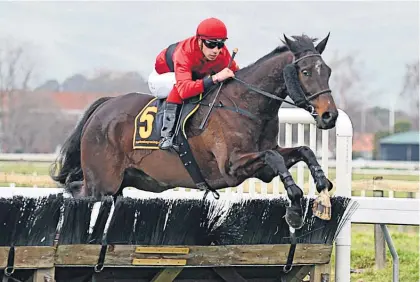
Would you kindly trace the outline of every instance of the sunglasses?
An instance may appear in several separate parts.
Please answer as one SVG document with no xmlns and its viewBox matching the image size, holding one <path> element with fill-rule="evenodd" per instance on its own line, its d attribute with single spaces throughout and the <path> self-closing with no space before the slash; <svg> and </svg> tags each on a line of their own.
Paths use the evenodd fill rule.
<svg viewBox="0 0 420 282">
<path fill-rule="evenodd" d="M 211 49 L 215 49 L 213 48 L 218 47 L 218 49 L 220 49 L 224 47 L 225 41 L 223 40 L 218 41 L 212 40 L 203 40 L 204 45 L 208 48 Z"/>
</svg>

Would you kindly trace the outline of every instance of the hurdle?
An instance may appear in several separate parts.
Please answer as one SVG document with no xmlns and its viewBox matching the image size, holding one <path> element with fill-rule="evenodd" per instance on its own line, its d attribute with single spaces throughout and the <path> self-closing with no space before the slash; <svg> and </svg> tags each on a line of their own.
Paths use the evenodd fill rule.
<svg viewBox="0 0 420 282">
<path fill-rule="evenodd" d="M 107 247 L 105 260 L 103 268 L 98 267 L 101 246 L 93 245 L 63 245 L 55 247 L 48 247 L 24 246 L 15 248 L 15 260 L 13 271 L 15 273 L 20 270 L 33 271 L 33 282 L 46 281 L 70 281 L 57 279 L 60 273 L 83 269 L 87 276 L 92 275 L 92 281 L 119 281 L 114 279 L 133 279 L 123 281 L 217 281 L 221 278 L 225 281 L 273 281 L 280 276 L 287 261 L 287 254 L 291 246 L 287 244 L 279 245 L 242 245 L 220 246 L 147 246 L 113 245 Z M 282 277 L 283 281 L 302 281 L 309 273 L 312 282 L 330 281 L 330 258 L 332 250 L 332 245 L 312 244 L 298 244 L 295 251 L 295 258 L 292 270 Z M 0 268 L 6 269 L 8 248 L 0 246 Z"/>
<path fill-rule="evenodd" d="M 297 242 L 291 241 L 289 230 L 283 218 L 288 199 L 269 196 L 218 202 L 214 200 L 199 201 L 197 193 L 190 193 L 186 200 L 184 193 L 174 192 L 166 198 L 152 198 L 148 196 L 141 198 L 121 197 L 114 206 L 111 199 L 101 200 L 94 226 L 90 226 L 96 199 L 76 199 L 63 197 L 61 193 L 37 198 L 24 197 L 15 195 L 9 198 L 0 198 L 0 211 L 8 211 L 0 220 L 0 261 L 3 279 L 14 278 L 9 281 L 120 281 L 193 281 L 280 281 L 300 281 L 309 276 L 312 281 L 330 281 L 330 263 L 334 240 L 346 219 L 345 212 L 352 209 L 352 200 L 344 198 L 332 198 L 334 213 L 330 223 L 312 218 L 311 207 L 314 199 L 305 198 L 309 206 L 304 229 L 296 231 Z M 137 214 L 132 219 L 124 214 Z M 246 211 L 253 215 L 244 217 Z M 178 195 L 179 199 L 174 199 L 173 195 Z M 54 234 L 60 234 L 58 240 Z"/>
</svg>

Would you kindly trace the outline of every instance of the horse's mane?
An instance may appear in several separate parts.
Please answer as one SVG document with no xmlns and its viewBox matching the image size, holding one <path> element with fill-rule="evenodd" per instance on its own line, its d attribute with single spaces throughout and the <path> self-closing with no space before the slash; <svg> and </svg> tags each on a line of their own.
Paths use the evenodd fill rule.
<svg viewBox="0 0 420 282">
<path fill-rule="evenodd" d="M 289 48 L 285 45 L 281 46 L 279 46 L 277 47 L 269 53 L 260 58 L 256 61 L 250 64 L 249 65 L 239 69 L 236 73 L 239 75 L 246 73 L 255 66 L 258 66 L 260 63 L 265 61 L 275 56 L 285 52 L 289 50 Z"/>
<path fill-rule="evenodd" d="M 293 44 L 293 48 L 289 47 L 285 41 L 281 40 L 285 45 L 278 46 L 273 50 L 269 53 L 260 58 L 254 62 L 240 69 L 235 73 L 238 75 L 242 75 L 247 73 L 252 70 L 254 66 L 258 66 L 261 63 L 275 56 L 279 55 L 292 49 L 295 55 L 308 51 L 312 51 L 317 52 L 313 43 L 318 39 L 316 38 L 311 38 L 304 34 L 300 36 L 290 36 L 294 39 Z"/>
</svg>

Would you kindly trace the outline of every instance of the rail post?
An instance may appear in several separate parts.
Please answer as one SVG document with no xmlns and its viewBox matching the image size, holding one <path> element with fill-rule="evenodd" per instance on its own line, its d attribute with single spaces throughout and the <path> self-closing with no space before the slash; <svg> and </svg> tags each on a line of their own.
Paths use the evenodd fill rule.
<svg viewBox="0 0 420 282">
<path fill-rule="evenodd" d="M 351 197 L 352 169 L 352 145 L 353 129 L 351 121 L 348 115 L 343 111 L 339 109 L 339 115 L 336 124 L 336 195 L 347 197 Z M 336 239 L 336 249 L 335 254 L 336 258 L 335 267 L 335 282 L 350 282 L 351 249 L 351 220 L 347 220 Z"/>
</svg>

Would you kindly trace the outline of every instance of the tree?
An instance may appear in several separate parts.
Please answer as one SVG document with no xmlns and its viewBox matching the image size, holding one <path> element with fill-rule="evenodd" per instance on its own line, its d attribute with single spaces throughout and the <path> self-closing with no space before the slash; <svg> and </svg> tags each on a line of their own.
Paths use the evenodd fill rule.
<svg viewBox="0 0 420 282">
<path fill-rule="evenodd" d="M 34 89 L 34 92 L 56 92 L 60 91 L 60 85 L 58 81 L 54 79 L 50 79 L 52 80 L 47 80 L 46 82 L 39 86 Z"/>
<path fill-rule="evenodd" d="M 341 56 L 336 52 L 333 57 L 328 63 L 332 69 L 331 82 L 331 86 L 337 107 L 346 112 L 350 117 L 356 132 L 364 132 L 368 131 L 366 122 L 367 118 L 368 110 L 367 102 L 370 96 L 374 94 L 373 92 L 369 92 L 366 87 L 365 80 L 368 75 L 364 71 L 363 62 L 359 61 L 356 54 Z"/>
<path fill-rule="evenodd" d="M 399 133 L 406 132 L 411 130 L 411 122 L 406 120 L 398 120 L 394 125 L 394 131 L 395 133 Z"/>
<path fill-rule="evenodd" d="M 400 97 L 407 100 L 409 106 L 408 110 L 412 118 L 413 122 L 413 128 L 419 129 L 419 61 L 411 64 L 406 64 L 406 74 L 405 72 L 403 87 L 400 94 Z"/>
<path fill-rule="evenodd" d="M 101 69 L 102 70 L 96 70 L 90 77 L 79 74 L 75 74 L 65 79 L 61 85 L 55 80 L 50 80 L 37 87 L 36 90 L 44 90 L 55 91 L 87 93 L 88 92 L 108 94 L 123 94 L 131 92 L 144 92 L 149 93 L 149 88 L 146 80 L 138 73 L 133 71 L 125 72 L 119 72 Z"/>
<path fill-rule="evenodd" d="M 29 83 L 34 73 L 34 64 L 31 60 L 29 54 L 29 44 L 20 43 L 9 39 L 0 40 L 0 103 L 1 121 L 0 126 L 1 140 L 3 141 L 8 138 L 8 132 L 7 115 L 10 114 L 10 109 L 14 107 L 14 96 L 19 93 L 27 91 Z"/>
<path fill-rule="evenodd" d="M 75 124 L 75 120 L 67 120 L 63 113 L 55 106 L 51 97 L 48 93 L 22 92 L 14 98 L 14 103 L 9 109 L 7 117 L 7 132 L 4 136 L 4 144 L 7 152 L 12 153 L 16 152 L 33 153 L 48 153 L 53 152 L 56 146 L 63 142 L 64 138 Z"/>
<path fill-rule="evenodd" d="M 88 79 L 84 76 L 80 74 L 75 74 L 66 79 L 62 84 L 62 90 L 66 92 L 86 92 L 86 87 L 88 83 Z"/>
<path fill-rule="evenodd" d="M 30 48 L 29 44 L 20 43 L 12 40 L 0 39 L 0 93 L 3 95 L 12 95 L 15 90 L 28 90 L 28 85 L 34 73 L 34 63 L 29 56 Z"/>
</svg>

